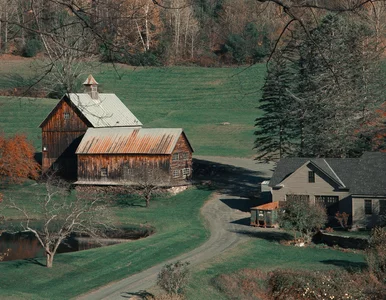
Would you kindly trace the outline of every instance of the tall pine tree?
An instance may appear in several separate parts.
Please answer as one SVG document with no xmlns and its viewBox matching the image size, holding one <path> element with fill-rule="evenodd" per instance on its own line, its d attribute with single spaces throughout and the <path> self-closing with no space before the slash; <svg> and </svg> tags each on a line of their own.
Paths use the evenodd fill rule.
<svg viewBox="0 0 386 300">
<path fill-rule="evenodd" d="M 292 69 L 279 52 L 270 62 L 268 71 L 262 91 L 262 97 L 258 108 L 264 113 L 255 120 L 255 125 L 258 129 L 253 133 L 257 136 L 255 142 L 255 148 L 258 153 L 256 160 L 276 160 L 288 155 L 294 151 L 294 138 L 293 121 L 290 115 L 293 100 L 290 93 L 291 92 L 294 73 Z"/>
</svg>

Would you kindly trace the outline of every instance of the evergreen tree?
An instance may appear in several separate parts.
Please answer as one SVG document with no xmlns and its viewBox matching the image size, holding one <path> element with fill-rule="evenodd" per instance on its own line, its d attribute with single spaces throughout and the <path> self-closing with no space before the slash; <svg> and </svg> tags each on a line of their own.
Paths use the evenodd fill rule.
<svg viewBox="0 0 386 300">
<path fill-rule="evenodd" d="M 261 160 L 274 160 L 279 159 L 293 152 L 294 141 L 293 137 L 295 121 L 291 116 L 292 105 L 293 99 L 291 98 L 290 91 L 292 87 L 293 76 L 293 72 L 282 56 L 279 54 L 270 62 L 268 73 L 266 77 L 265 84 L 262 90 L 262 96 L 259 107 L 263 114 L 255 120 L 255 125 L 258 129 L 254 133 L 256 136 L 255 145 L 258 155 L 256 159 Z"/>
</svg>

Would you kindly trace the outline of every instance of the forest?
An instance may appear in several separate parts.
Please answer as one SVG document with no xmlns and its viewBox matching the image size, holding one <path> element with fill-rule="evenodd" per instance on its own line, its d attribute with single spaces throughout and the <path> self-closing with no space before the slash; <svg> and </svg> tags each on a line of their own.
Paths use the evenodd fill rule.
<svg viewBox="0 0 386 300">
<path fill-rule="evenodd" d="M 40 0 L 0 0 L 0 52 L 32 57 L 43 51 L 46 55 L 65 56 L 64 50 L 58 50 L 58 46 L 79 50 L 84 55 L 76 54 L 82 59 L 96 55 L 101 61 L 126 63 L 132 65 L 154 66 L 165 65 L 194 64 L 202 66 L 216 66 L 265 62 L 270 56 L 273 49 L 286 43 L 285 38 L 291 37 L 294 24 L 312 30 L 326 14 L 333 12 L 347 15 L 351 19 L 360 19 L 365 21 L 380 41 L 384 38 L 385 30 L 386 7 L 384 1 L 347 0 L 343 1 L 317 1 L 215 0 L 78 0 L 74 1 Z"/>
</svg>

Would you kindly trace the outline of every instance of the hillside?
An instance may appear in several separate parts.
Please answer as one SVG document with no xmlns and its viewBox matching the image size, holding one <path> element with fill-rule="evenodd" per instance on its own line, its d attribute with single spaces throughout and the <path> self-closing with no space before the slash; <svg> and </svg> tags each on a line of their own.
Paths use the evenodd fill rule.
<svg viewBox="0 0 386 300">
<path fill-rule="evenodd" d="M 115 93 L 127 105 L 146 127 L 180 127 L 184 128 L 194 148 L 196 154 L 242 157 L 248 157 L 254 155 L 253 146 L 254 120 L 258 114 L 257 105 L 266 69 L 264 63 L 252 67 L 226 68 L 175 67 L 169 68 L 119 68 L 118 73 L 109 65 L 103 65 L 93 70 L 93 74 L 99 83 L 101 91 Z M 41 143 L 39 124 L 56 104 L 57 100 L 49 99 L 30 99 L 15 97 L 0 97 L 0 129 L 7 134 L 11 134 L 19 132 L 24 133 L 33 141 L 37 151 L 40 151 Z M 31 72 L 28 66 L 28 61 L 18 61 L 14 64 L 9 61 L 0 68 L 0 89 L 7 89 L 15 85 L 8 79 L 14 75 L 21 76 L 20 83 L 24 74 Z M 221 125 L 228 121 L 230 125 Z M 16 73 L 10 74 L 11 68 Z"/>
</svg>

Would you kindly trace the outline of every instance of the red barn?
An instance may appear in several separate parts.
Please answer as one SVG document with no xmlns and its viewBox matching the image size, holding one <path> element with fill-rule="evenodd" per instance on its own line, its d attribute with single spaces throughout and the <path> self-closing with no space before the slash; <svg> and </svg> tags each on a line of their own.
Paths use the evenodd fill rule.
<svg viewBox="0 0 386 300">
<path fill-rule="evenodd" d="M 73 93 L 65 95 L 40 125 L 42 129 L 42 171 L 46 172 L 51 169 L 61 176 L 70 179 L 78 179 L 79 184 L 121 184 L 125 182 L 134 183 L 140 177 L 149 177 L 144 175 L 145 170 L 164 185 L 177 185 L 186 184 L 191 175 L 192 157 L 193 150 L 185 134 L 182 129 L 142 128 L 142 124 L 115 94 L 98 93 L 97 88 L 98 84 L 91 75 L 84 83 L 86 93 Z"/>
</svg>

